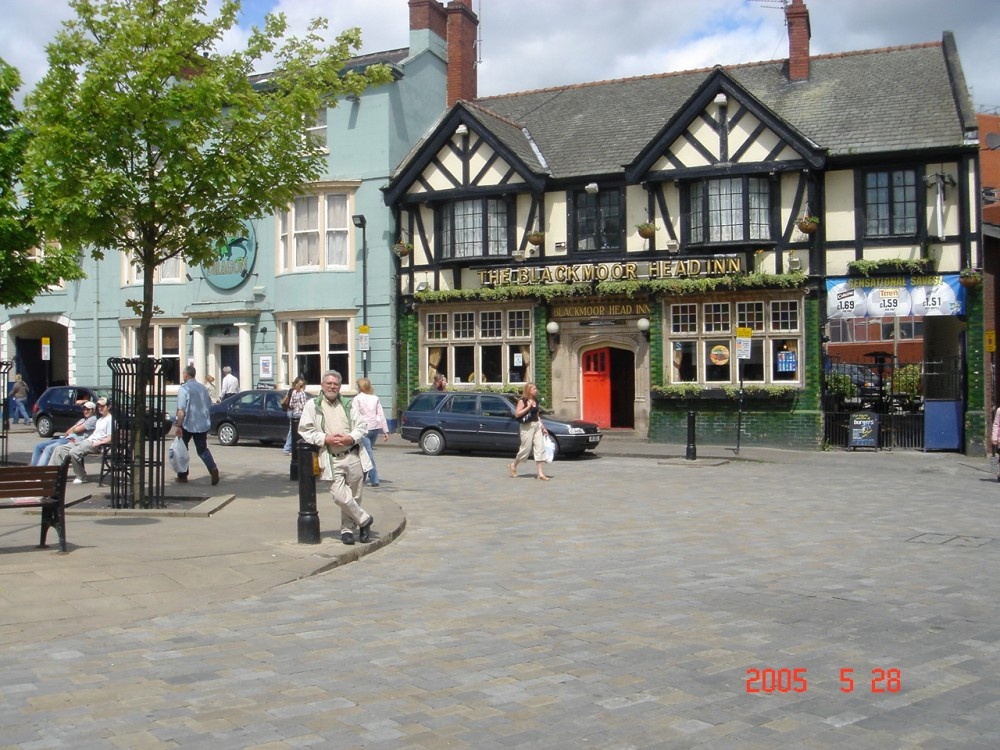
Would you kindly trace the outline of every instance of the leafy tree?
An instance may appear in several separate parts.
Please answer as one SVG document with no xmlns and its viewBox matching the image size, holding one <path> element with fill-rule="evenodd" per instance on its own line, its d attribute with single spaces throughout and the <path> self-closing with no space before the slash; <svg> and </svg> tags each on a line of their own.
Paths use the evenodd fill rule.
<svg viewBox="0 0 1000 750">
<path fill-rule="evenodd" d="M 49 246 L 40 257 L 35 258 L 35 250 L 41 246 L 41 238 L 31 222 L 28 204 L 19 193 L 19 180 L 30 133 L 20 125 L 20 118 L 13 102 L 14 95 L 20 87 L 21 80 L 17 70 L 0 58 L 0 305 L 8 307 L 32 303 L 38 294 L 61 280 L 81 278 L 82 274 L 76 253 L 56 246 Z"/>
<path fill-rule="evenodd" d="M 224 0 L 217 18 L 207 17 L 205 0 L 70 0 L 77 18 L 67 21 L 48 48 L 49 71 L 26 101 L 25 119 L 33 131 L 24 181 L 33 199 L 37 223 L 66 246 L 101 259 L 108 250 L 120 250 L 143 272 L 142 299 L 127 302 L 141 319 L 137 335 L 140 360 L 147 358 L 147 331 L 155 313 L 153 279 L 156 267 L 179 255 L 188 265 L 209 265 L 216 260 L 218 243 L 240 233 L 243 220 L 270 214 L 290 204 L 304 184 L 319 178 L 326 154 L 307 138 L 304 129 L 322 108 L 336 105 L 337 98 L 391 79 L 387 66 L 370 66 L 365 72 L 345 71 L 344 62 L 361 47 L 359 29 L 344 30 L 331 45 L 321 39 L 326 20 L 314 19 L 305 37 L 287 37 L 284 15 L 267 15 L 263 29 L 253 28 L 244 51 L 221 53 L 222 38 L 236 25 L 240 0 Z M 148 374 L 140 367 L 135 418 L 143 426 Z M 273 70 L 265 77 L 252 74 L 264 58 L 274 58 Z M 133 471 L 133 497 L 142 493 L 139 471 Z M 138 428 L 134 461 L 141 460 L 141 432 Z"/>
</svg>

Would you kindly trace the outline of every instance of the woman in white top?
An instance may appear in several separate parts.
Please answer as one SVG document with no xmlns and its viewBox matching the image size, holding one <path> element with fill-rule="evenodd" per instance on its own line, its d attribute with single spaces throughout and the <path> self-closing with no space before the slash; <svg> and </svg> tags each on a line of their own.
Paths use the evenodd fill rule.
<svg viewBox="0 0 1000 750">
<path fill-rule="evenodd" d="M 389 439 L 387 422 L 380 401 L 373 391 L 371 381 L 367 378 L 360 378 L 357 383 L 359 392 L 354 398 L 351 405 L 351 414 L 352 422 L 359 424 L 367 424 L 368 431 L 362 443 L 371 461 L 371 468 L 366 475 L 367 482 L 373 487 L 378 487 L 380 482 L 374 458 L 374 443 L 381 432 L 384 442 Z"/>
</svg>

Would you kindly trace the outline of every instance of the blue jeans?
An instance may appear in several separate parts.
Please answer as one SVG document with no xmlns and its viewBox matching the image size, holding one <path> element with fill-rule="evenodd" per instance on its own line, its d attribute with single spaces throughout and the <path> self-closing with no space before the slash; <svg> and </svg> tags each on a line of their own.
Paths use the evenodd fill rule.
<svg viewBox="0 0 1000 750">
<path fill-rule="evenodd" d="M 47 466 L 55 449 L 61 445 L 64 445 L 70 442 L 68 438 L 60 437 L 38 443 L 33 450 L 32 456 L 29 465 L 32 466 Z"/>
<path fill-rule="evenodd" d="M 362 444 L 368 455 L 372 465 L 371 469 L 367 472 L 366 477 L 369 484 L 374 486 L 379 484 L 379 478 L 374 458 L 374 446 L 378 438 L 382 433 L 382 429 L 375 429 L 368 432 L 362 439 Z"/>
<path fill-rule="evenodd" d="M 193 433 L 182 428 L 182 439 L 187 448 L 191 440 L 193 440 L 198 457 L 202 460 L 206 468 L 210 471 L 216 470 L 217 466 L 210 450 L 207 445 L 207 432 Z M 188 472 L 184 472 L 183 476 L 187 476 Z"/>
<path fill-rule="evenodd" d="M 19 416 L 23 418 L 24 424 L 31 424 L 31 419 L 26 408 L 26 401 L 21 399 L 14 398 L 10 400 L 10 413 L 12 424 L 17 424 Z"/>
</svg>

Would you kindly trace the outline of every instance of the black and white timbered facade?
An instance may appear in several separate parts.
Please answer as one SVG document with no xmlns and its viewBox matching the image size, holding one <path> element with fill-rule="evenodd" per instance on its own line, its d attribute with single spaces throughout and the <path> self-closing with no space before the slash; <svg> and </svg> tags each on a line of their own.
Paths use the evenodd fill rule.
<svg viewBox="0 0 1000 750">
<path fill-rule="evenodd" d="M 969 372 L 970 330 L 981 330 L 981 302 L 958 282 L 960 270 L 979 267 L 976 124 L 951 35 L 939 43 L 816 57 L 808 56 L 808 17 L 798 1 L 789 7 L 790 59 L 511 94 L 457 103 L 397 170 L 385 193 L 398 219 L 400 239 L 413 245 L 400 264 L 400 373 L 406 392 L 428 387 L 439 371 L 456 387 L 515 388 L 537 381 L 554 411 L 669 442 L 684 442 L 685 414 L 696 407 L 705 440 L 735 441 L 739 389 L 743 390 L 742 438 L 761 444 L 802 447 L 830 441 L 832 375 L 855 363 L 881 377 L 877 404 L 867 403 L 863 383 L 836 408 L 896 411 L 893 376 L 908 364 L 930 371 L 949 361 L 963 386 L 929 393 L 932 372 L 905 406 L 912 416 L 928 401 L 949 401 L 961 444 L 918 446 L 963 449 L 983 438 L 982 396 Z"/>
</svg>

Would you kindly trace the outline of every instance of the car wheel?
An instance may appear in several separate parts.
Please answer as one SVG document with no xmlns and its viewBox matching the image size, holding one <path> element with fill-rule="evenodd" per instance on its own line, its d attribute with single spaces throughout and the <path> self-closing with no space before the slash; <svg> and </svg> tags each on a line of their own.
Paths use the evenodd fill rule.
<svg viewBox="0 0 1000 750">
<path fill-rule="evenodd" d="M 54 432 L 54 424 L 51 418 L 46 415 L 41 415 L 36 422 L 36 429 L 40 437 L 47 438 L 51 437 Z"/>
<path fill-rule="evenodd" d="M 239 441 L 239 435 L 237 427 L 232 422 L 226 422 L 219 425 L 218 434 L 220 444 L 227 446 L 235 446 Z"/>
<path fill-rule="evenodd" d="M 445 441 L 443 436 L 438 430 L 429 430 L 421 435 L 419 442 L 420 447 L 423 453 L 427 455 L 439 455 L 445 450 Z"/>
</svg>

